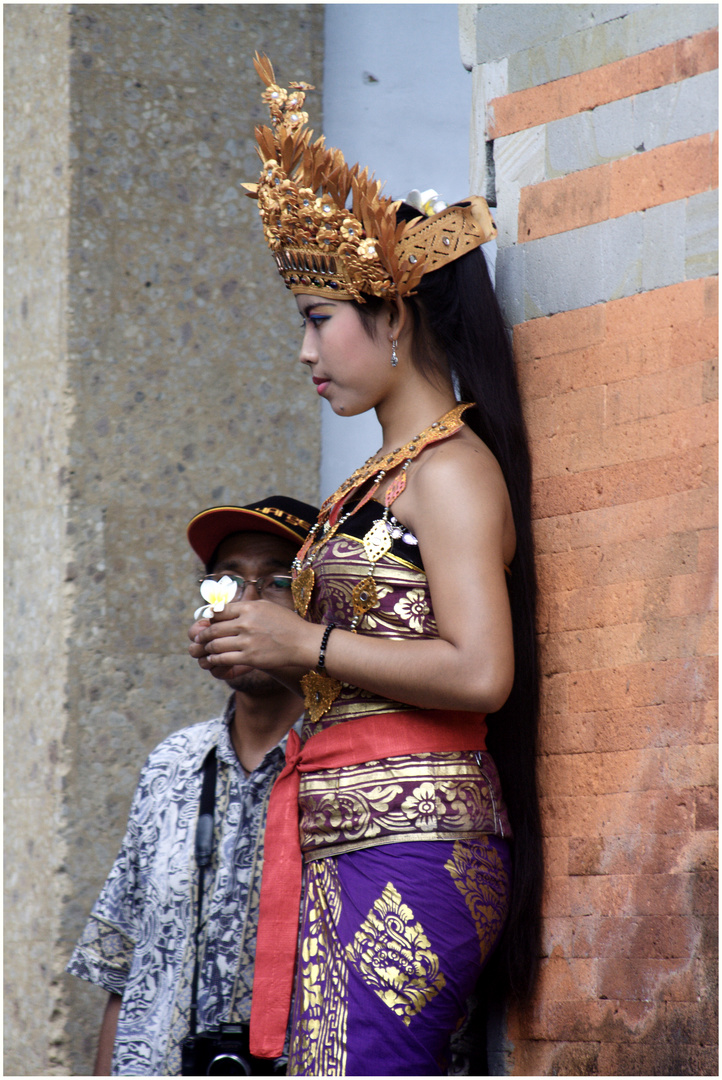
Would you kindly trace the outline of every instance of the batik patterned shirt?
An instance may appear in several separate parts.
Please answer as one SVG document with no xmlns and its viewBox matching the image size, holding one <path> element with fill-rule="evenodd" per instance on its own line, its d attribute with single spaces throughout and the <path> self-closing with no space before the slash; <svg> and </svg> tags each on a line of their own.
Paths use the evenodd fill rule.
<svg viewBox="0 0 722 1080">
<path fill-rule="evenodd" d="M 173 733 L 151 753 L 141 773 L 122 846 L 66 970 L 123 997 L 113 1055 L 113 1075 L 179 1075 L 181 1043 L 188 1033 L 197 907 L 198 876 L 194 848 L 204 762 L 210 749 L 216 746 L 217 772 L 213 863 L 206 877 L 200 950 L 198 1030 L 249 1020 L 263 853 L 263 831 L 270 792 L 285 759 L 285 737 L 247 777 L 233 749 L 229 728 L 233 713 L 233 697 L 223 716 Z"/>
</svg>

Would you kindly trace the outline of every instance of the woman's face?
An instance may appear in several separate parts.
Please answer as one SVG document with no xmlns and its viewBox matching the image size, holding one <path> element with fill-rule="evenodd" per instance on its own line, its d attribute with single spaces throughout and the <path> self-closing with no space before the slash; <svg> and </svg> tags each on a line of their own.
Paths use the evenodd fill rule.
<svg viewBox="0 0 722 1080">
<path fill-rule="evenodd" d="M 303 293 L 296 298 L 303 322 L 304 333 L 299 359 L 309 367 L 318 394 L 326 399 L 337 414 L 346 416 L 357 415 L 376 406 L 392 383 L 394 371 L 391 365 L 390 314 L 385 306 L 375 317 L 375 338 L 367 333 L 355 308 L 351 303 Z"/>
</svg>

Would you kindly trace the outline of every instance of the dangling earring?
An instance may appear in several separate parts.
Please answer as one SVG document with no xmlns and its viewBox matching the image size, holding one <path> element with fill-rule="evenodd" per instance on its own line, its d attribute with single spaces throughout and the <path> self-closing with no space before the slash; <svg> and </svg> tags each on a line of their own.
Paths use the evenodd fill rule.
<svg viewBox="0 0 722 1080">
<path fill-rule="evenodd" d="M 395 368 L 398 363 L 398 357 L 396 349 L 397 344 L 397 340 L 392 339 L 392 343 L 391 366 Z"/>
</svg>

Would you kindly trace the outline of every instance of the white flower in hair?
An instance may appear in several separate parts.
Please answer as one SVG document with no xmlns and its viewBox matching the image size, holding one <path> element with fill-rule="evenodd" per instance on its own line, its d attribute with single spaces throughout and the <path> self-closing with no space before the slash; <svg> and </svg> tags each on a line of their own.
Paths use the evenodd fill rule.
<svg viewBox="0 0 722 1080">
<path fill-rule="evenodd" d="M 214 612 L 222 612 L 226 604 L 232 602 L 237 592 L 237 583 L 225 574 L 217 581 L 213 578 L 207 578 L 200 584 L 200 592 L 206 603 L 197 609 L 194 614 L 194 618 L 210 618 Z"/>
</svg>

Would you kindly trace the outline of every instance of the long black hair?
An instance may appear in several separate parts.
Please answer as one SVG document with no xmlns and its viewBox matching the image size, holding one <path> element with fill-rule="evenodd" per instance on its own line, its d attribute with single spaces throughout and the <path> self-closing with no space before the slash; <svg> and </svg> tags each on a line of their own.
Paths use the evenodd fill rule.
<svg viewBox="0 0 722 1080">
<path fill-rule="evenodd" d="M 540 951 L 540 915 L 543 867 L 541 832 L 536 775 L 536 753 L 539 698 L 536 635 L 536 585 L 531 513 L 531 460 L 511 346 L 481 248 L 477 249 L 424 276 L 407 304 L 413 319 L 412 357 L 429 378 L 449 372 L 461 401 L 475 402 L 476 407 L 464 414 L 465 423 L 487 444 L 501 466 L 509 493 L 516 532 L 516 549 L 508 582 L 515 652 L 515 678 L 509 698 L 499 711 L 488 717 L 488 748 L 497 765 L 513 831 L 513 877 L 510 910 L 500 945 L 484 981 L 520 1001 L 531 998 L 538 967 Z M 363 325 L 371 332 L 371 318 L 382 302 L 368 296 L 366 304 L 355 304 Z M 398 211 L 399 220 L 412 220 L 419 213 L 404 203 Z"/>
</svg>

